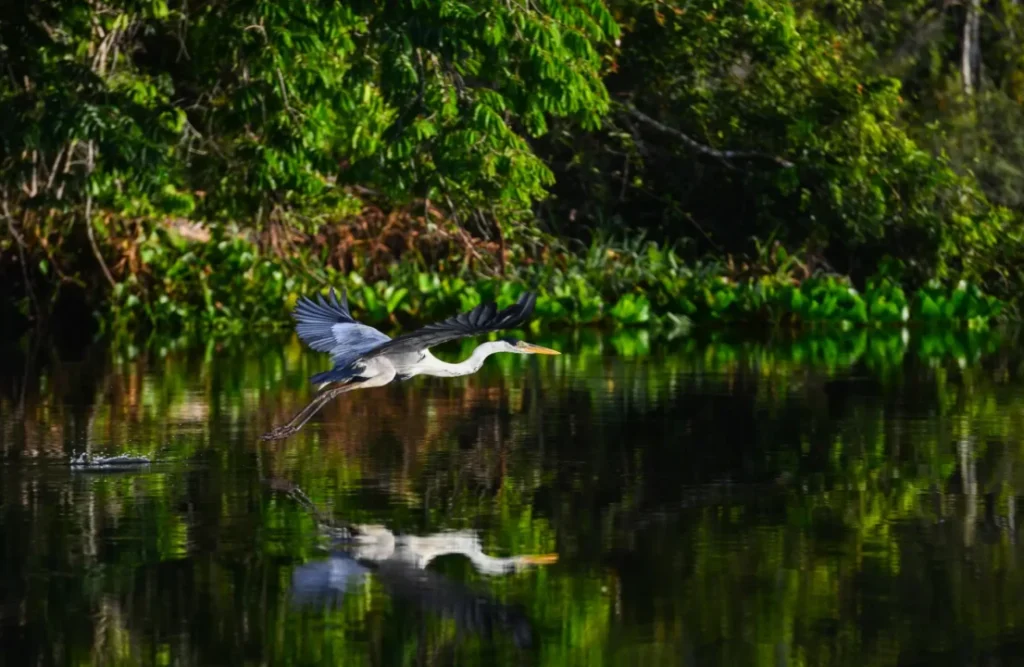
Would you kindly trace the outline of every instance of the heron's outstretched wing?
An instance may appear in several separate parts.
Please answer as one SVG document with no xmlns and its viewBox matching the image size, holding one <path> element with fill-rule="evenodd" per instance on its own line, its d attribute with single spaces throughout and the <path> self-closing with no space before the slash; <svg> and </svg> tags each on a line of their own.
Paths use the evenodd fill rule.
<svg viewBox="0 0 1024 667">
<path fill-rule="evenodd" d="M 380 345 L 365 356 L 369 357 L 384 354 L 405 354 L 429 348 L 453 340 L 495 331 L 516 328 L 526 322 L 532 313 L 536 300 L 536 294 L 526 291 L 515 304 L 499 311 L 494 303 L 484 303 L 469 311 L 399 336 Z"/>
<path fill-rule="evenodd" d="M 298 335 L 311 349 L 322 352 L 329 352 L 336 367 L 345 367 L 368 352 L 391 340 L 388 336 L 374 328 L 354 320 L 349 310 L 346 291 L 343 291 L 340 302 L 332 287 L 327 299 L 318 294 L 315 301 L 306 297 L 300 297 L 293 313 Z"/>
</svg>

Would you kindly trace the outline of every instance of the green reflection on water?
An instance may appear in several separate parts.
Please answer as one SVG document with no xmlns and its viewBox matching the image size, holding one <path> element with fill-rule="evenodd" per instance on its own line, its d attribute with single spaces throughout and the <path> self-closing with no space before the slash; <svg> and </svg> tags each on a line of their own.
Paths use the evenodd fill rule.
<svg viewBox="0 0 1024 667">
<path fill-rule="evenodd" d="M 238 345 L 134 356 L 94 349 L 72 363 L 13 353 L 5 356 L 0 394 L 0 530 L 4 550 L 0 572 L 0 647 L 4 656 L 25 655 L 24 664 L 618 664 L 887 665 L 1012 657 L 1024 618 L 1024 580 L 1018 568 L 1016 497 L 1021 481 L 1022 361 L 1012 339 L 993 335 L 860 332 L 759 344 L 719 339 L 658 342 L 650 337 L 584 332 L 536 339 L 568 353 L 550 360 L 498 355 L 472 378 L 425 380 L 351 394 L 326 408 L 300 435 L 278 443 L 261 443 L 257 436 L 291 416 L 310 396 L 307 378 L 327 363 L 289 339 L 280 346 Z M 282 488 L 298 488 L 332 524 L 379 525 L 408 536 L 472 530 L 489 556 L 558 553 L 558 562 L 500 575 L 483 574 L 458 555 L 437 558 L 427 568 L 433 584 L 410 591 L 393 572 L 374 570 L 327 603 L 296 604 L 293 577 L 348 547 L 332 541 L 314 512 Z M 147 453 L 157 461 L 133 472 L 95 473 L 68 470 L 63 459 L 71 451 Z M 518 613 L 532 625 L 533 647 L 522 647 L 507 628 Z M 439 352 L 451 359 L 466 355 L 472 343 Z"/>
</svg>

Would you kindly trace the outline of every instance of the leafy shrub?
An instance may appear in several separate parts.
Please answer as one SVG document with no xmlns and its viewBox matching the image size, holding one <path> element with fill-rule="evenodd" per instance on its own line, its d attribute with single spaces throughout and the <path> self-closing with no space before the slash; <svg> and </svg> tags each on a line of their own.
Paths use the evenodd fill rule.
<svg viewBox="0 0 1024 667">
<path fill-rule="evenodd" d="M 115 330 L 151 329 L 172 333 L 246 334 L 290 328 L 289 311 L 300 295 L 325 291 L 330 286 L 348 291 L 354 316 L 381 327 L 411 326 L 472 308 L 483 300 L 494 300 L 502 307 L 512 304 L 525 289 L 539 290 L 535 318 L 546 326 L 565 327 L 603 324 L 618 327 L 652 327 L 677 331 L 696 323 L 702 326 L 745 324 L 800 326 L 869 327 L 901 326 L 909 322 L 983 328 L 1002 313 L 1002 303 L 965 281 L 948 288 L 935 281 L 908 295 L 898 283 L 886 276 L 870 280 L 861 294 L 845 277 L 815 276 L 799 282 L 786 272 L 739 278 L 729 275 L 725 265 L 685 266 L 673 251 L 648 243 L 627 243 L 615 249 L 605 243 L 583 254 L 559 253 L 559 267 L 531 265 L 518 266 L 508 276 L 450 275 L 406 262 L 394 264 L 388 278 L 369 282 L 356 272 L 344 274 L 330 268 L 314 270 L 261 252 L 255 244 L 240 237 L 215 236 L 204 244 L 175 241 L 158 231 L 142 243 L 142 270 L 114 289 Z M 595 262 L 594 256 L 614 254 L 616 262 Z"/>
</svg>

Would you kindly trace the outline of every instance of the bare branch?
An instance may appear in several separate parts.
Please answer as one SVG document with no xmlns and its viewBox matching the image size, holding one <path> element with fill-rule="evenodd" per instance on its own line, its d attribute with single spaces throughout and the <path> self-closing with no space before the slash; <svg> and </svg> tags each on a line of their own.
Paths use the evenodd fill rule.
<svg viewBox="0 0 1024 667">
<path fill-rule="evenodd" d="M 86 182 L 86 194 L 85 221 L 87 234 L 91 247 L 92 251 L 106 278 L 111 287 L 115 287 L 116 283 L 103 258 L 95 238 L 91 217 L 92 211 L 92 196 L 88 186 L 88 179 Z M 94 147 L 92 141 L 88 141 L 88 174 L 92 173 L 94 165 Z"/>
<path fill-rule="evenodd" d="M 485 267 L 488 265 L 479 254 L 473 244 L 471 239 L 462 226 L 451 198 L 445 193 L 445 200 L 448 205 L 450 214 L 454 222 L 455 228 L 463 243 L 466 252 L 465 259 L 465 264 L 469 265 L 470 260 L 475 258 L 479 262 L 481 267 Z"/>
<path fill-rule="evenodd" d="M 39 162 L 40 162 L 38 149 L 32 151 L 32 163 L 33 165 L 31 177 L 31 191 L 29 195 L 31 197 L 35 197 L 38 193 L 39 169 Z"/>
<path fill-rule="evenodd" d="M 52 189 L 56 177 L 59 172 L 59 168 L 60 162 L 64 155 L 65 149 L 63 148 L 58 151 L 52 167 L 50 170 L 46 186 L 47 191 L 48 190 Z"/>
<path fill-rule="evenodd" d="M 15 221 L 9 207 L 7 194 L 6 190 L 3 190 L 1 203 L 3 216 L 7 221 L 9 232 L 14 239 L 18 248 L 19 258 L 22 269 L 24 283 L 26 292 L 32 305 L 32 311 L 38 321 L 41 316 L 41 312 L 32 285 L 28 271 L 25 249 L 27 246 L 24 239 L 18 231 L 15 225 Z"/>
<path fill-rule="evenodd" d="M 640 111 L 631 104 L 626 104 L 625 108 L 634 118 L 658 130 L 674 136 L 693 150 L 700 153 L 717 159 L 730 169 L 736 169 L 729 160 L 744 159 L 759 159 L 768 160 L 784 168 L 793 168 L 795 164 L 779 156 L 753 151 L 719 150 L 698 142 L 681 131 L 663 124 Z"/>
<path fill-rule="evenodd" d="M 297 125 L 301 123 L 300 115 L 290 104 L 287 88 L 281 69 L 279 67 L 275 68 L 280 90 L 285 108 L 291 118 Z"/>
<path fill-rule="evenodd" d="M 86 203 L 85 218 L 87 234 L 93 253 L 97 260 L 101 268 L 104 275 L 111 287 L 116 285 L 115 281 L 103 258 L 95 239 L 91 218 L 92 198 L 91 193 L 87 193 L 86 198 Z"/>
</svg>

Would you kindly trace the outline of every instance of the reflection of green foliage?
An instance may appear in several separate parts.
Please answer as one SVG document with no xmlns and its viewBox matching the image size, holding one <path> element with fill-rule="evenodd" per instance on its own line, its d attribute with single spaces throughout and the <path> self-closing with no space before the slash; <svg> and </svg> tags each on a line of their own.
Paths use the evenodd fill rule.
<svg viewBox="0 0 1024 667">
<path fill-rule="evenodd" d="M 522 605 L 538 629 L 538 664 L 677 664 L 687 654 L 699 663 L 775 665 L 782 654 L 793 665 L 894 665 L 893 656 L 954 649 L 966 640 L 994 643 L 1024 620 L 1024 580 L 1011 560 L 1021 555 L 1008 536 L 1004 517 L 1022 485 L 1021 359 L 995 332 L 861 329 L 760 342 L 733 340 L 722 332 L 665 343 L 628 327 L 605 338 L 583 330 L 533 336 L 566 353 L 549 359 L 496 355 L 476 376 L 447 380 L 425 379 L 348 396 L 296 438 L 266 446 L 255 438 L 308 397 L 307 378 L 328 362 L 291 339 L 277 347 L 218 342 L 195 352 L 171 349 L 65 367 L 46 365 L 26 393 L 24 420 L 0 430 L 0 534 L 23 546 L 6 552 L 4 578 L 31 628 L 45 627 L 71 663 L 228 662 L 225 652 L 272 664 L 415 663 L 424 652 L 465 663 L 514 664 L 524 659 L 505 636 L 489 643 L 390 595 L 373 577 L 350 591 L 335 609 L 297 609 L 288 603 L 291 572 L 327 546 L 309 512 L 264 482 L 277 477 L 299 485 L 326 514 L 340 522 L 379 523 L 410 534 L 469 528 L 479 530 L 487 553 L 560 553 L 559 563 L 495 579 L 476 574 L 460 559 L 443 559 L 430 568 L 509 604 Z M 87 447 L 96 453 L 148 452 L 159 460 L 142 473 L 102 475 L 64 471 L 60 453 Z M 21 391 L 1 391 L 0 409 L 6 425 L 16 413 Z M 965 465 L 978 481 L 976 496 L 959 492 Z M 464 357 L 477 340 L 438 350 L 445 357 Z M 43 461 L 26 467 L 16 460 L 31 456 Z"/>
</svg>

